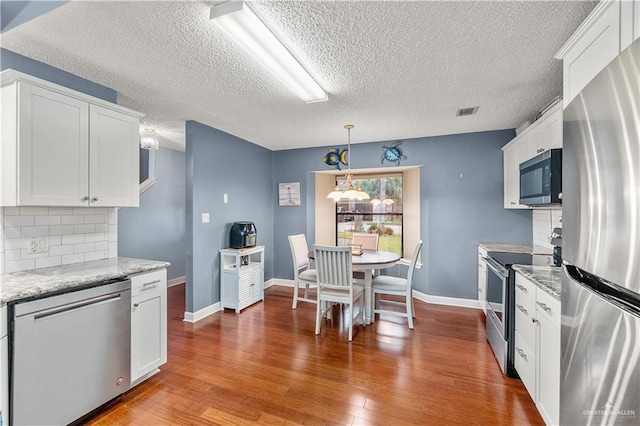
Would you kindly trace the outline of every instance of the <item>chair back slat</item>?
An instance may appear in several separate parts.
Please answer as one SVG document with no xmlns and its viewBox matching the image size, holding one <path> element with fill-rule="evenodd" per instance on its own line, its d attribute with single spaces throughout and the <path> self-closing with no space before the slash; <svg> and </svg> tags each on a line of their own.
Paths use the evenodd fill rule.
<svg viewBox="0 0 640 426">
<path fill-rule="evenodd" d="M 318 280 L 318 286 L 324 286 L 330 288 L 349 288 L 352 284 L 352 256 L 350 247 L 339 247 L 314 245 L 315 258 Z"/>
</svg>

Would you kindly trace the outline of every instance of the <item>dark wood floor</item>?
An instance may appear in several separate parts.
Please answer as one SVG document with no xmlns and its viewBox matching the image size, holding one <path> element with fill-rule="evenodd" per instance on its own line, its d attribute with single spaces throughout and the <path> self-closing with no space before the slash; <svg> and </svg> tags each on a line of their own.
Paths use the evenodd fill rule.
<svg viewBox="0 0 640 426">
<path fill-rule="evenodd" d="M 184 285 L 169 288 L 168 361 L 157 375 L 125 394 L 119 402 L 92 419 L 91 424 L 102 425 L 248 424 L 353 424 L 512 425 L 544 424 L 521 381 L 503 376 L 486 341 L 482 311 L 426 304 L 416 300 L 415 330 L 409 331 L 404 318 L 388 316 L 380 319 L 373 325 L 355 329 L 353 342 L 349 343 L 340 313 L 336 311 L 333 323 L 324 321 L 321 335 L 314 336 L 314 305 L 300 303 L 297 310 L 291 310 L 291 288 L 274 286 L 266 290 L 264 302 L 248 308 L 238 315 L 231 311 L 219 312 L 193 324 L 183 322 L 184 304 Z"/>
</svg>

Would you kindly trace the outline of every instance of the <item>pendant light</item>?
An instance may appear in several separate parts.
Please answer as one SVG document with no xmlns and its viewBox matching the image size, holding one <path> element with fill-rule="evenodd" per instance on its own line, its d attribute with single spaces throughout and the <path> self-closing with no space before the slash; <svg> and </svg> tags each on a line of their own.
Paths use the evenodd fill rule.
<svg viewBox="0 0 640 426">
<path fill-rule="evenodd" d="M 350 132 L 355 126 L 351 124 L 348 124 L 343 127 L 347 129 L 348 135 L 347 162 L 348 170 L 345 176 L 346 182 L 341 185 L 337 185 L 334 190 L 327 195 L 327 198 L 331 198 L 336 201 L 347 200 L 367 200 L 371 198 L 367 193 L 363 191 L 361 187 L 356 187 L 353 183 L 353 178 L 350 171 L 350 167 L 351 161 L 350 156 L 351 152 L 350 145 Z"/>
</svg>

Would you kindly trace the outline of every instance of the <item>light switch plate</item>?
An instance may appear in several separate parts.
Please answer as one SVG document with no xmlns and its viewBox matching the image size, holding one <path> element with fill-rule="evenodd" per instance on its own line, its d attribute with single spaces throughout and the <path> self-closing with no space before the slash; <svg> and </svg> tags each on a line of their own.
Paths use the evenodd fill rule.
<svg viewBox="0 0 640 426">
<path fill-rule="evenodd" d="M 228 202 L 228 194 L 224 193 L 226 194 L 223 194 L 223 203 L 227 204 Z"/>
<path fill-rule="evenodd" d="M 202 223 L 209 223 L 210 221 L 210 214 L 208 213 L 203 213 L 202 216 Z"/>
</svg>

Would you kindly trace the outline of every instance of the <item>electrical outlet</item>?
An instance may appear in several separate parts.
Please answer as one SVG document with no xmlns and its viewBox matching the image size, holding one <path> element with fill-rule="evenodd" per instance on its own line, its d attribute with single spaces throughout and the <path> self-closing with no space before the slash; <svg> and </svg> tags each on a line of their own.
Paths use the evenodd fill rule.
<svg viewBox="0 0 640 426">
<path fill-rule="evenodd" d="M 32 254 L 37 253 L 38 245 L 38 241 L 36 238 L 32 238 L 28 241 L 27 246 L 27 253 L 28 253 Z"/>
</svg>

